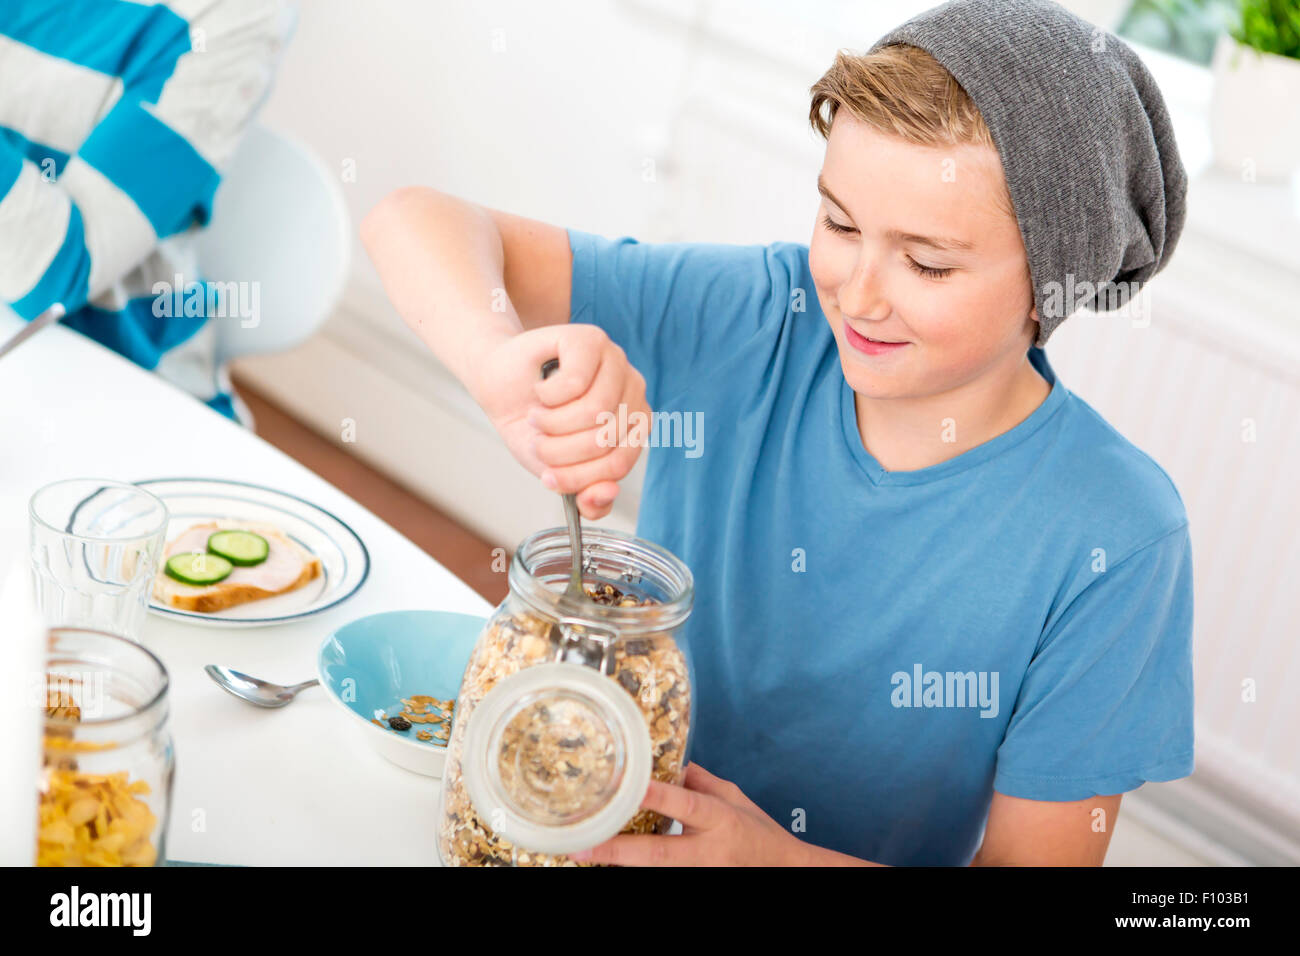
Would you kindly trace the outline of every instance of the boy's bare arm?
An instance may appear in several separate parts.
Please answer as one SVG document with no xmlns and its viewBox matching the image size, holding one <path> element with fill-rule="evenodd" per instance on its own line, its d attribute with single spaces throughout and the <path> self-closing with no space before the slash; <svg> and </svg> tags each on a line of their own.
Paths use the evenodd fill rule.
<svg viewBox="0 0 1300 956">
<path fill-rule="evenodd" d="M 360 236 L 398 313 L 483 408 L 516 459 L 554 490 L 577 494 L 581 513 L 591 520 L 608 514 L 622 478 L 633 468 L 641 448 L 634 444 L 610 445 L 601 427 L 602 413 L 616 414 L 620 405 L 647 414 L 644 379 L 600 327 L 584 323 L 569 324 L 572 256 L 564 228 L 488 209 L 426 187 L 406 187 L 387 196 L 362 220 Z M 560 371 L 541 382 L 540 366 L 551 357 L 560 359 Z"/>
<path fill-rule="evenodd" d="M 566 232 L 560 227 L 489 209 L 427 187 L 403 187 L 386 196 L 362 221 L 359 233 L 398 313 L 434 353 L 473 394 L 479 388 L 474 371 L 482 354 L 519 332 L 568 321 L 571 259 Z"/>
<path fill-rule="evenodd" d="M 1077 801 L 1042 801 L 1014 797 L 995 791 L 982 844 L 971 865 L 978 866 L 1099 866 L 1103 864 L 1123 794 L 1097 796 Z"/>
<path fill-rule="evenodd" d="M 558 226 L 500 211 L 488 209 L 488 213 L 498 229 L 504 253 L 505 268 L 504 273 L 505 287 L 525 330 L 568 322 L 570 316 L 572 255 L 566 230 Z"/>
</svg>

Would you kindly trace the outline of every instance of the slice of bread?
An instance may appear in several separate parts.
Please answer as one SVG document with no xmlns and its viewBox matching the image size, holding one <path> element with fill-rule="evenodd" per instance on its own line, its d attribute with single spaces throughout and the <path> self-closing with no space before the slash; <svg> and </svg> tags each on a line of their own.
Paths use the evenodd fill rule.
<svg viewBox="0 0 1300 956">
<path fill-rule="evenodd" d="M 201 586 L 186 584 L 170 577 L 161 566 L 154 582 L 153 597 L 166 606 L 199 613 L 212 613 L 237 605 L 286 593 L 301 588 L 323 574 L 320 560 L 273 526 L 232 520 L 222 520 L 193 525 L 166 546 L 162 564 L 175 553 L 206 550 L 207 537 L 219 530 L 248 530 L 266 538 L 270 548 L 267 560 L 250 567 L 235 567 L 229 576 L 214 584 Z"/>
</svg>

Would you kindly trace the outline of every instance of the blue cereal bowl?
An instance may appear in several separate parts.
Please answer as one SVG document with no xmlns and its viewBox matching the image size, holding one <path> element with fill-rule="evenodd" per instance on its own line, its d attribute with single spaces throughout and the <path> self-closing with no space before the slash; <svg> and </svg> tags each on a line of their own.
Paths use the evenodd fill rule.
<svg viewBox="0 0 1300 956">
<path fill-rule="evenodd" d="M 354 717 L 372 745 L 388 760 L 406 769 L 428 776 L 441 777 L 446 753 L 445 740 L 421 741 L 416 736 L 421 729 L 436 732 L 444 725 L 415 723 L 403 733 L 372 722 L 380 713 L 393 717 L 403 710 L 402 699 L 423 695 L 443 699 L 455 698 L 472 649 L 487 619 L 479 616 L 424 610 L 377 613 L 348 623 L 329 635 L 320 647 L 317 664 L 319 680 L 331 698 Z"/>
</svg>

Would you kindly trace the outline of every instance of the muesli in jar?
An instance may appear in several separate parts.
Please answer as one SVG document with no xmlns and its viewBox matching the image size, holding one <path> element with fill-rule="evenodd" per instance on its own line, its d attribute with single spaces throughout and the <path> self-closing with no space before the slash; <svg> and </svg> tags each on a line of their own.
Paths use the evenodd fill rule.
<svg viewBox="0 0 1300 956">
<path fill-rule="evenodd" d="M 476 812 L 462 779 L 465 730 L 478 703 L 505 677 L 554 658 L 553 620 L 526 609 L 494 618 L 477 646 L 464 675 L 443 778 L 443 813 L 438 824 L 439 853 L 446 865 L 583 865 L 563 855 L 530 852 L 497 834 Z M 553 815 L 556 823 L 599 802 L 611 783 L 613 742 L 604 738 L 605 730 L 584 717 L 581 710 L 540 704 L 522 711 L 507 726 L 502 737 L 502 782 L 525 803 L 532 793 L 548 793 L 542 812 Z M 690 721 L 690 684 L 686 659 L 671 633 L 648 633 L 616 641 L 607 674 L 636 702 L 649 727 L 653 779 L 680 785 L 684 774 L 684 760 Z M 605 584 L 587 587 L 588 595 L 599 604 L 623 607 L 656 603 Z M 638 810 L 622 833 L 665 833 L 671 822 L 655 811 Z"/>
</svg>

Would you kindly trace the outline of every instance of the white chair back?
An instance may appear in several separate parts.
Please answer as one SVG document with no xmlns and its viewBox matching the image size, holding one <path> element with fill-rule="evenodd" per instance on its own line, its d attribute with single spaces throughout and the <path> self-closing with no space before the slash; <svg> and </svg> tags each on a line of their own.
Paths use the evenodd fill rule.
<svg viewBox="0 0 1300 956">
<path fill-rule="evenodd" d="M 241 309 L 230 309 L 228 316 L 216 319 L 216 359 L 221 366 L 238 356 L 287 350 L 311 337 L 337 304 L 347 276 L 351 252 L 351 221 L 337 178 L 305 146 L 256 124 L 247 131 L 217 191 L 211 222 L 197 240 L 199 274 L 203 279 L 225 284 L 226 295 L 239 294 Z"/>
</svg>

